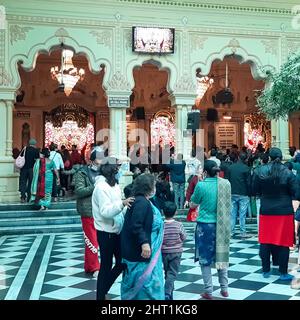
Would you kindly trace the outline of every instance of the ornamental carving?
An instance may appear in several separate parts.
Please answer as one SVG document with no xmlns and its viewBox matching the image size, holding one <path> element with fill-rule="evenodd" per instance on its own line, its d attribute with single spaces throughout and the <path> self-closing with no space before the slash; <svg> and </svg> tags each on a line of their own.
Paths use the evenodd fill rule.
<svg viewBox="0 0 300 320">
<path fill-rule="evenodd" d="M 184 74 L 176 83 L 174 89 L 175 92 L 190 93 L 191 93 L 195 94 L 196 90 L 197 90 L 196 85 L 188 74 Z"/>
<path fill-rule="evenodd" d="M 12 79 L 10 75 L 9 76 L 8 72 L 4 69 L 5 68 L 0 66 L 0 86 L 8 87 L 12 85 Z"/>
<path fill-rule="evenodd" d="M 273 55 L 277 55 L 278 53 L 278 41 L 277 39 L 273 39 L 271 40 L 261 40 L 262 43 L 265 47 L 265 53 L 269 53 Z"/>
<path fill-rule="evenodd" d="M 198 3 L 195 1 L 188 1 L 183 0 L 179 1 L 176 1 L 176 6 L 178 7 L 191 8 L 195 10 L 195 8 L 199 8 L 207 10 L 218 10 L 224 12 L 225 10 L 231 13 L 236 12 L 248 12 L 258 14 L 258 13 L 274 15 L 278 14 L 283 15 L 287 15 L 291 16 L 293 13 L 291 9 L 271 8 L 260 7 L 254 6 L 228 5 L 222 4 L 209 4 L 206 2 Z M 151 3 L 152 6 L 156 5 L 163 6 L 173 6 L 174 1 L 160 0 L 152 0 Z M 143 3 L 147 3 L 147 1 L 139 0 L 119 0 L 119 2 L 134 3 L 142 4 Z"/>
<path fill-rule="evenodd" d="M 0 65 L 3 64 L 4 64 L 5 56 L 5 32 L 4 30 L 0 30 Z"/>
<path fill-rule="evenodd" d="M 300 42 L 292 41 L 288 41 L 287 44 L 287 51 L 288 55 L 290 55 L 297 52 L 298 51 L 300 51 Z"/>
<path fill-rule="evenodd" d="M 35 29 L 31 27 L 22 27 L 18 25 L 10 25 L 10 29 L 9 27 L 10 33 L 10 42 L 12 46 L 14 41 L 15 42 L 16 42 L 20 40 L 25 40 L 26 38 L 26 36 L 29 31 Z"/>
<path fill-rule="evenodd" d="M 130 91 L 131 89 L 130 83 L 128 82 L 126 77 L 122 74 L 120 72 L 116 72 L 113 76 L 111 80 L 108 84 L 109 89 L 114 90 Z"/>
<path fill-rule="evenodd" d="M 75 104 L 69 103 L 65 104 L 63 104 L 54 109 L 50 112 L 45 114 L 45 120 L 46 122 L 50 122 L 52 123 L 54 127 L 62 127 L 64 121 L 75 121 L 78 123 L 78 127 L 82 127 L 83 128 L 87 127 L 88 123 L 90 123 L 90 116 L 88 111 L 81 107 Z"/>
<path fill-rule="evenodd" d="M 111 48 L 112 46 L 112 34 L 111 30 L 95 31 L 96 30 L 92 31 L 89 33 L 96 37 L 97 44 L 101 44 L 107 47 Z"/>
<path fill-rule="evenodd" d="M 206 37 L 203 37 L 199 35 L 191 35 L 190 38 L 190 50 L 193 51 L 200 49 L 203 49 L 205 41 L 209 38 Z"/>
<path fill-rule="evenodd" d="M 130 30 L 125 30 L 124 33 L 124 40 L 126 49 L 128 49 L 132 48 L 132 31 Z"/>
<path fill-rule="evenodd" d="M 231 39 L 228 45 L 228 47 L 230 47 L 233 54 L 238 50 L 236 49 L 240 47 L 239 41 L 237 39 L 233 38 L 234 39 Z"/>
</svg>

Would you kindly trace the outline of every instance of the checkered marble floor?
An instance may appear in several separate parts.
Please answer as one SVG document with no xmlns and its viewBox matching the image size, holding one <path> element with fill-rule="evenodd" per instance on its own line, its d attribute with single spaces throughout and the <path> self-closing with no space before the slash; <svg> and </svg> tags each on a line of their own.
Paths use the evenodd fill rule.
<svg viewBox="0 0 300 320">
<path fill-rule="evenodd" d="M 15 236 L 0 236 L 0 300 L 68 300 L 72 299 L 79 300 L 95 300 L 96 280 L 83 272 L 83 263 L 84 245 L 82 233 L 67 233 L 65 234 L 50 234 Z M 248 231 L 254 236 L 246 240 L 235 238 L 231 239 L 229 277 L 229 298 L 235 300 L 300 300 L 300 290 L 291 289 L 289 283 L 278 280 L 279 276 L 278 268 L 273 267 L 271 278 L 264 279 L 261 274 L 261 263 L 258 254 L 257 232 L 255 225 L 247 225 Z M 191 223 L 183 223 L 188 233 L 188 238 L 184 245 L 184 250 L 181 263 L 180 272 L 175 283 L 174 300 L 197 300 L 204 287 L 199 265 L 193 261 L 194 251 L 194 243 L 193 236 L 195 225 Z M 291 252 L 290 256 L 289 271 L 300 279 L 300 272 L 297 272 L 297 262 L 298 252 Z M 109 291 L 109 299 L 114 300 L 119 300 L 121 275 Z M 219 292 L 217 271 L 213 268 L 213 279 L 214 289 L 213 296 L 217 299 L 223 299 Z"/>
</svg>

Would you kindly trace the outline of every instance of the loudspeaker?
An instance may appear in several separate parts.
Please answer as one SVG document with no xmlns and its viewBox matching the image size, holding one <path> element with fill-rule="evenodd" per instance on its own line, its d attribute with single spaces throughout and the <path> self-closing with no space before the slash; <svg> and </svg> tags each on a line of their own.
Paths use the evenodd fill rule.
<svg viewBox="0 0 300 320">
<path fill-rule="evenodd" d="M 134 109 L 134 117 L 138 120 L 144 120 L 145 118 L 145 112 L 144 107 L 136 107 L 138 108 Z"/>
<path fill-rule="evenodd" d="M 210 121 L 217 121 L 218 119 L 218 111 L 216 109 L 212 108 L 208 108 L 207 111 L 207 120 Z"/>
<path fill-rule="evenodd" d="M 230 90 L 231 89 L 227 89 L 229 88 L 222 90 L 217 93 L 215 99 L 215 100 L 217 104 L 221 103 L 224 104 L 228 104 L 233 102 L 233 95 Z"/>
<path fill-rule="evenodd" d="M 187 128 L 188 130 L 197 131 L 195 130 L 199 129 L 200 119 L 200 112 L 189 112 L 188 115 L 187 124 Z"/>
</svg>

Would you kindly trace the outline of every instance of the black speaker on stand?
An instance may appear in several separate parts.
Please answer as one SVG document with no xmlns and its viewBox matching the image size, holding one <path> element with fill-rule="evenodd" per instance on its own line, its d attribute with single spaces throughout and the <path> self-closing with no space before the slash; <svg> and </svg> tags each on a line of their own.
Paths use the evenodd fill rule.
<svg viewBox="0 0 300 320">
<path fill-rule="evenodd" d="M 188 115 L 187 124 L 187 128 L 188 130 L 192 130 L 193 133 L 196 132 L 197 129 L 199 129 L 200 121 L 200 112 L 198 111 L 192 111 L 187 114 Z"/>
</svg>

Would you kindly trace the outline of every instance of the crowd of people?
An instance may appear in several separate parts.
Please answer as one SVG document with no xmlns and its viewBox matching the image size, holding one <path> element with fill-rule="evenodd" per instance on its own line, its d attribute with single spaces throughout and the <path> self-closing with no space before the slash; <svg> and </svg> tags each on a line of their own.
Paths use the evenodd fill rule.
<svg viewBox="0 0 300 320">
<path fill-rule="evenodd" d="M 85 164 L 74 146 L 72 153 L 69 157 L 65 149 L 58 151 L 55 145 L 50 146 L 50 151 L 46 148 L 39 153 L 35 148 L 36 141 L 32 140 L 24 155 L 28 166 L 21 168 L 20 183 L 21 200 L 26 196 L 40 205 L 42 210 L 48 207 L 51 200 L 51 194 L 55 198 L 55 184 L 62 184 L 59 172 L 72 172 L 73 176 L 74 193 L 77 200 L 77 210 L 81 216 L 85 242 L 85 271 L 97 278 L 97 300 L 105 300 L 111 287 L 120 274 L 122 273 L 121 298 L 125 300 L 145 299 L 164 300 L 172 300 L 175 282 L 179 270 L 183 244 L 186 238 L 186 233 L 182 224 L 175 219 L 177 211 L 184 208 L 195 211 L 195 259 L 200 265 L 204 283 L 204 291 L 200 295 L 205 299 L 213 299 L 211 267 L 217 268 L 222 297 L 229 297 L 227 269 L 229 265 L 230 238 L 237 235 L 243 239 L 253 236 L 246 231 L 246 216 L 249 211 L 256 214 L 258 225 L 259 254 L 262 262 L 262 277 L 267 278 L 271 276 L 271 255 L 273 265 L 279 265 L 280 281 L 292 281 L 293 277 L 288 271 L 289 254 L 299 236 L 299 223 L 294 220 L 296 206 L 295 202 L 300 200 L 300 150 L 290 147 L 291 160 L 284 163 L 281 150 L 275 147 L 265 151 L 260 144 L 255 152 L 243 147 L 240 151 L 236 145 L 225 152 L 221 151 L 214 145 L 207 154 L 204 149 L 204 159 L 199 159 L 193 149 L 190 159 L 183 159 L 182 154 L 172 155 L 169 163 L 159 165 L 159 169 L 138 161 L 131 163 L 133 182 L 124 188 L 125 200 L 118 180 L 120 167 L 118 159 L 106 156 L 104 148 L 95 146 L 90 155 L 89 162 Z M 33 171 L 32 187 L 28 189 L 23 181 L 31 175 L 29 168 Z M 237 216 L 239 219 L 239 234 L 236 229 Z M 67 161 L 70 165 L 66 171 Z"/>
<path fill-rule="evenodd" d="M 74 194 L 74 181 L 73 176 L 83 166 L 90 162 L 90 155 L 93 150 L 103 150 L 107 156 L 102 141 L 97 144 L 92 144 L 86 153 L 86 146 L 79 152 L 76 145 L 72 145 L 71 150 L 68 150 L 63 144 L 59 149 L 57 144 L 52 143 L 46 148 L 36 148 L 37 142 L 33 137 L 29 142 L 28 146 L 24 147 L 21 151 L 16 148 L 13 149 L 13 158 L 16 159 L 20 156 L 24 158 L 24 162 L 21 167 L 15 169 L 20 172 L 19 181 L 19 188 L 21 203 L 32 202 L 40 206 L 42 210 L 47 210 L 52 202 L 58 202 L 58 196 L 64 197 L 69 192 Z"/>
</svg>

